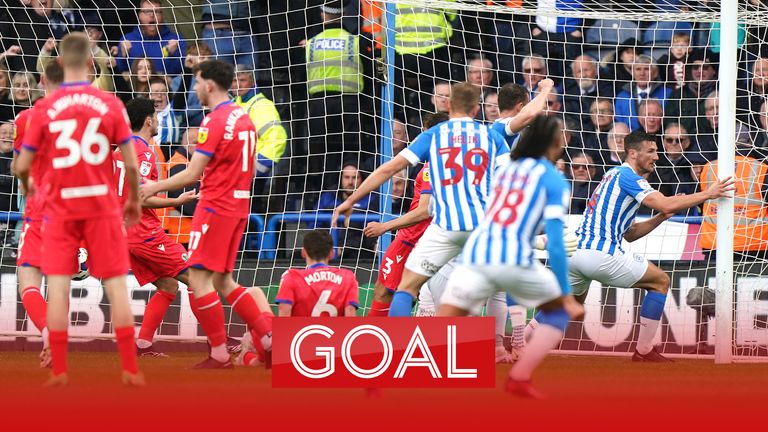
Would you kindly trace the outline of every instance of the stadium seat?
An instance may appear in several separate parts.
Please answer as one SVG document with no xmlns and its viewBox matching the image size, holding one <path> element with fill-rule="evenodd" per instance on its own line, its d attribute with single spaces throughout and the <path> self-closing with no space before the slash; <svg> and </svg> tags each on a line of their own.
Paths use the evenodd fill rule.
<svg viewBox="0 0 768 432">
<path fill-rule="evenodd" d="M 687 33 L 692 36 L 693 28 L 691 24 L 687 22 L 667 22 L 662 21 L 651 24 L 644 32 L 642 41 L 646 46 L 655 48 L 661 46 L 668 46 L 671 44 L 672 36 L 676 33 Z"/>
<path fill-rule="evenodd" d="M 601 57 L 609 52 L 615 51 L 616 46 L 630 39 L 640 40 L 640 31 L 637 24 L 633 21 L 608 19 L 597 19 L 586 31 L 584 40 L 588 50 L 597 57 Z"/>
</svg>

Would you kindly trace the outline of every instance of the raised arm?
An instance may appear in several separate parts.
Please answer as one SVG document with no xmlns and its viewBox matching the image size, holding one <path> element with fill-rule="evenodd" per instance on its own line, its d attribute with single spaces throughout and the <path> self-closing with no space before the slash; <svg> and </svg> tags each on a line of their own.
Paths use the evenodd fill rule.
<svg viewBox="0 0 768 432">
<path fill-rule="evenodd" d="M 506 131 L 507 135 L 512 135 L 520 131 L 547 107 L 548 96 L 554 87 L 554 82 L 550 79 L 545 79 L 538 83 L 539 92 L 534 99 L 524 106 L 518 114 L 510 119 L 506 126 Z"/>
<path fill-rule="evenodd" d="M 372 222 L 367 225 L 364 230 L 364 234 L 368 237 L 378 237 L 387 232 L 412 226 L 417 224 L 430 217 L 428 208 L 431 198 L 431 194 L 422 194 L 417 208 L 399 217 L 384 223 Z"/>
<path fill-rule="evenodd" d="M 198 151 L 193 156 L 187 168 L 173 176 L 167 179 L 151 184 L 146 184 L 141 187 L 142 195 L 144 197 L 152 196 L 160 192 L 180 189 L 196 182 L 200 179 L 205 168 L 211 158 L 208 156 Z"/>
</svg>

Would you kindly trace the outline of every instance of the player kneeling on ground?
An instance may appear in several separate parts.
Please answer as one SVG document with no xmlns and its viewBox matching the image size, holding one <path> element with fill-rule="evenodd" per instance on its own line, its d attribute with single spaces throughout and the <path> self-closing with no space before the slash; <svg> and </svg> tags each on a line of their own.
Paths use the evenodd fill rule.
<svg viewBox="0 0 768 432">
<path fill-rule="evenodd" d="M 303 238 L 302 256 L 307 264 L 306 269 L 290 269 L 283 273 L 276 298 L 280 317 L 317 317 L 326 316 L 335 317 L 339 316 L 354 317 L 358 308 L 358 285 L 355 274 L 348 270 L 327 265 L 334 255 L 332 236 L 325 230 L 313 230 Z M 238 359 L 239 364 L 255 366 L 261 362 L 252 343 L 254 339 L 251 334 L 246 334 L 243 339 L 241 354 Z M 249 290 L 261 309 L 265 308 L 270 309 L 262 290 L 257 287 Z"/>
<path fill-rule="evenodd" d="M 517 304 L 528 307 L 538 307 L 542 312 L 540 325 L 526 349 L 512 368 L 506 386 L 507 391 L 523 396 L 537 398 L 542 396 L 530 383 L 533 370 L 558 343 L 563 335 L 570 319 L 580 318 L 584 308 L 570 295 L 570 285 L 567 278 L 567 260 L 562 236 L 570 192 L 566 180 L 552 163 L 562 154 L 563 138 L 560 127 L 553 117 L 538 116 L 523 132 L 516 147 L 512 152 L 512 162 L 500 168 L 494 176 L 492 196 L 485 217 L 464 246 L 462 263 L 453 273 L 441 301 L 437 316 L 464 316 L 470 313 L 479 314 L 482 304 L 496 292 L 506 291 Z M 543 226 L 547 235 L 549 259 L 553 271 L 549 270 L 534 257 L 533 250 L 535 236 Z"/>
</svg>

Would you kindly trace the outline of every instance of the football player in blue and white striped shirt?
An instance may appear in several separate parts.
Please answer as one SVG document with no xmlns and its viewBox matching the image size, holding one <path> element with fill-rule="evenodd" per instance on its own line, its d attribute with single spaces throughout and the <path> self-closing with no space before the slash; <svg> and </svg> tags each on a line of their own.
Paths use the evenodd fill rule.
<svg viewBox="0 0 768 432">
<path fill-rule="evenodd" d="M 480 108 L 480 89 L 472 84 L 464 82 L 453 86 L 450 101 L 450 119 L 420 134 L 410 146 L 399 153 L 395 158 L 376 169 L 348 199 L 334 210 L 333 224 L 340 214 L 349 215 L 355 202 L 360 199 L 407 166 L 429 161 L 429 169 L 435 206 L 433 221 L 408 258 L 400 284 L 390 306 L 390 316 L 410 316 L 412 307 L 422 285 L 450 260 L 459 254 L 470 233 L 478 226 L 483 217 L 487 199 L 490 192 L 492 174 L 495 168 L 509 162 L 509 148 L 503 137 L 489 127 L 473 120 Z"/>
<path fill-rule="evenodd" d="M 570 197 L 570 189 L 566 180 L 553 164 L 562 154 L 564 139 L 559 124 L 555 119 L 540 115 L 523 132 L 512 154 L 512 162 L 499 170 L 494 177 L 494 191 L 484 220 L 472 234 L 464 247 L 462 263 L 453 273 L 441 301 L 438 316 L 463 316 L 470 313 L 477 314 L 487 298 L 497 292 L 506 291 L 516 303 L 522 306 L 540 308 L 539 325 L 522 355 L 510 371 L 506 389 L 521 396 L 540 397 L 539 393 L 531 386 L 530 381 L 533 370 L 560 341 L 570 320 L 581 317 L 584 308 L 572 297 L 568 276 L 566 253 L 562 235 Z M 550 271 L 534 257 L 534 240 L 543 227 L 547 235 Z"/>
<path fill-rule="evenodd" d="M 580 238 L 577 251 L 569 260 L 570 280 L 575 295 L 583 299 L 593 279 L 608 286 L 641 288 L 647 291 L 640 310 L 640 328 L 637 345 L 632 360 L 644 362 L 666 362 L 671 361 L 657 352 L 652 343 L 661 319 L 671 279 L 664 271 L 638 254 L 626 252 L 622 241 L 632 242 L 646 235 L 675 213 L 698 205 L 708 200 L 724 197 L 734 190 L 733 181 L 730 177 L 712 185 L 709 189 L 695 194 L 668 197 L 653 189 L 645 179 L 653 172 L 658 158 L 655 137 L 637 130 L 625 137 L 624 144 L 626 154 L 624 164 L 608 171 L 588 202 L 582 223 L 577 232 Z M 660 213 L 644 222 L 633 223 L 638 210 L 641 204 Z"/>
<path fill-rule="evenodd" d="M 528 124 L 547 107 L 548 96 L 554 87 L 554 82 L 550 79 L 544 79 L 538 83 L 539 92 L 535 98 L 531 101 L 528 91 L 520 84 L 508 83 L 501 87 L 498 94 L 498 104 L 500 112 L 500 118 L 494 121 L 492 128 L 505 138 L 510 149 L 514 148 L 514 144 L 519 135 L 519 131 Z"/>
</svg>

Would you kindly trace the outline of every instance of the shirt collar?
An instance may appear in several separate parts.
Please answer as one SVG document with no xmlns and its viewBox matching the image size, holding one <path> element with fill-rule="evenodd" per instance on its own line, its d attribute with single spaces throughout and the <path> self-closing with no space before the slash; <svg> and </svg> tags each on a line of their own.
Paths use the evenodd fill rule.
<svg viewBox="0 0 768 432">
<path fill-rule="evenodd" d="M 324 263 L 315 263 L 315 264 L 308 266 L 307 269 L 311 269 L 323 267 L 327 267 L 328 265 Z"/>
<path fill-rule="evenodd" d="M 149 143 L 146 140 L 141 137 L 137 135 L 132 135 L 132 139 L 140 141 L 146 145 L 148 147 L 150 147 Z"/>
</svg>

